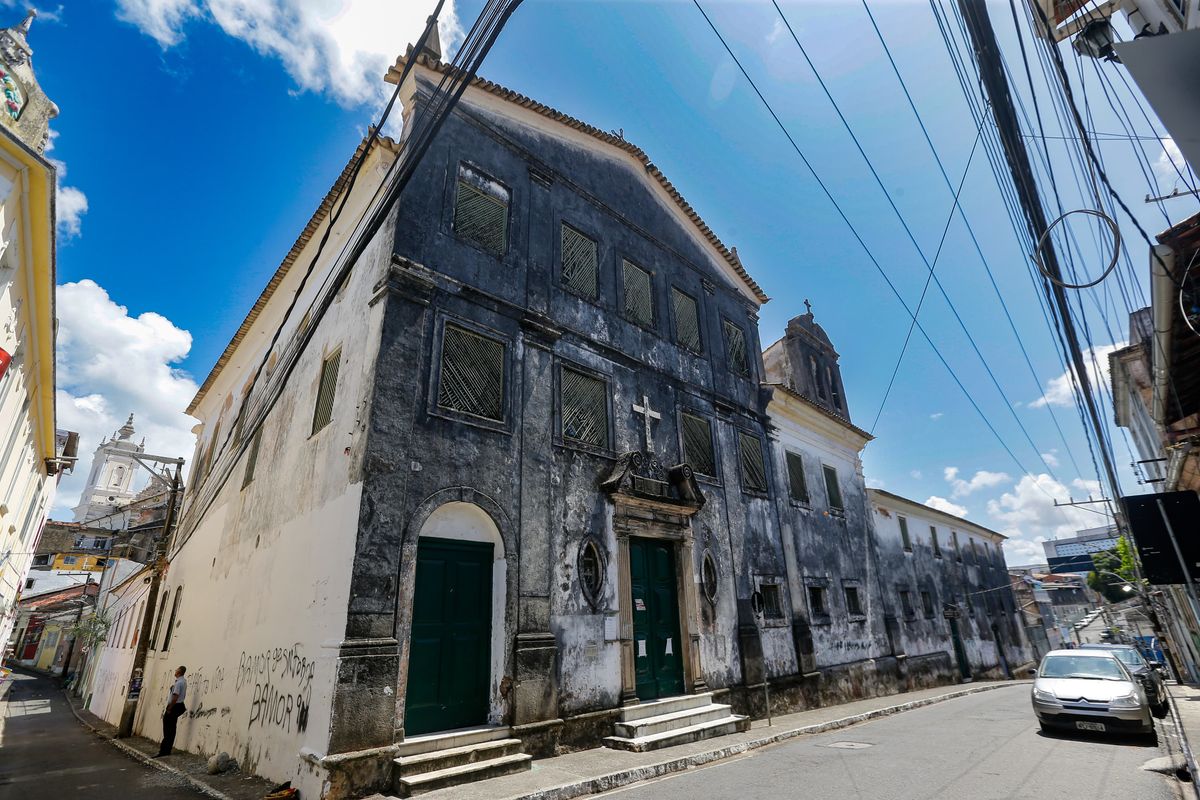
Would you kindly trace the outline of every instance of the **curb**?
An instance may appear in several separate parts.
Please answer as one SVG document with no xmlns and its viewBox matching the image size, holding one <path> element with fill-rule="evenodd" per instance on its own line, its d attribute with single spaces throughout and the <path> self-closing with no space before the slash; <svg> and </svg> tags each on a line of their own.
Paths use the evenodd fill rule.
<svg viewBox="0 0 1200 800">
<path fill-rule="evenodd" d="M 106 736 L 96 727 L 89 722 L 76 710 L 75 705 L 64 689 L 63 695 L 71 712 L 82 725 L 98 737 L 107 741 L 126 755 L 149 766 L 162 772 L 175 775 L 185 781 L 190 787 L 215 800 L 234 800 L 230 796 L 214 788 L 179 769 L 151 757 L 117 739 Z"/>
<path fill-rule="evenodd" d="M 755 739 L 632 769 L 623 770 L 569 784 L 557 786 L 527 794 L 509 797 L 505 800 L 565 800 L 613 790 L 635 783 L 660 777 L 748 752 L 752 750 L 801 736 L 819 734 L 953 699 L 1016 685 L 1028 685 L 1030 681 L 1010 681 L 991 685 L 975 687 L 899 704 L 813 725 L 783 731 Z"/>
<path fill-rule="evenodd" d="M 1190 744 L 1185 733 L 1183 723 L 1178 711 L 1177 702 L 1173 694 L 1168 690 L 1167 692 L 1172 722 L 1181 747 L 1185 765 L 1190 773 L 1193 794 L 1200 800 L 1200 785 L 1197 785 L 1197 781 L 1200 777 Z"/>
</svg>

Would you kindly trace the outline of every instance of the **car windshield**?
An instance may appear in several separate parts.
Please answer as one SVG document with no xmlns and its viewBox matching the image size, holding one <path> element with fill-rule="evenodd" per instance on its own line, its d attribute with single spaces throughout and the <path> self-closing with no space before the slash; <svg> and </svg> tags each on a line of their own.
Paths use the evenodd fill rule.
<svg viewBox="0 0 1200 800">
<path fill-rule="evenodd" d="M 1126 675 L 1114 658 L 1070 655 L 1058 655 L 1056 656 L 1047 656 L 1038 672 L 1038 677 L 1053 678 L 1071 678 L 1109 680 L 1127 680 Z"/>
<path fill-rule="evenodd" d="M 1135 650 L 1123 648 L 1113 648 L 1091 647 L 1085 646 L 1085 649 L 1102 649 L 1113 654 L 1128 666 L 1136 669 L 1145 666 L 1144 658 Z"/>
</svg>

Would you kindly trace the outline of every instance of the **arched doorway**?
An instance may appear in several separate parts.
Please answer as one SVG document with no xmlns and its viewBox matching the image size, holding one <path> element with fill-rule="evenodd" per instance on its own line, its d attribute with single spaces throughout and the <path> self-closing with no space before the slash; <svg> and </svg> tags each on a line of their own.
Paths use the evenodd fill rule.
<svg viewBox="0 0 1200 800">
<path fill-rule="evenodd" d="M 499 678 L 503 673 L 504 623 L 507 571 L 503 539 L 493 519 L 476 504 L 451 501 L 436 508 L 423 523 L 417 540 L 404 720 L 405 735 L 410 735 L 484 724 L 496 720 Z"/>
</svg>

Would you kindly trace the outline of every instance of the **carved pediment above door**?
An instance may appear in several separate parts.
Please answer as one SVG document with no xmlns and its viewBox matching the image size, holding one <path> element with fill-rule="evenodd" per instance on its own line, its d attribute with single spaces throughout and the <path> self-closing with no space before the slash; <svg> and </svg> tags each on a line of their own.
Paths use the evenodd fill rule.
<svg viewBox="0 0 1200 800">
<path fill-rule="evenodd" d="M 705 505 L 706 500 L 690 466 L 683 464 L 666 467 L 652 454 L 635 451 L 622 454 L 600 484 L 601 489 L 610 495 L 614 502 L 623 501 L 689 517 Z"/>
</svg>

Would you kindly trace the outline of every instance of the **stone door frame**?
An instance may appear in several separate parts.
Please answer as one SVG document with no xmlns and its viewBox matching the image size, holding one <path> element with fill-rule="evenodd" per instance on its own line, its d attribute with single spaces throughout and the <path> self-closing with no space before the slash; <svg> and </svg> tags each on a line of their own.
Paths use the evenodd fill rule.
<svg viewBox="0 0 1200 800">
<path fill-rule="evenodd" d="M 693 534 L 690 518 L 698 509 L 622 494 L 615 494 L 612 526 L 617 543 L 618 599 L 621 657 L 621 706 L 634 705 L 640 702 L 636 690 L 635 652 L 632 587 L 630 567 L 630 536 L 671 542 L 675 545 L 676 585 L 685 695 L 707 691 L 700 663 L 700 617 L 699 600 L 693 565 Z"/>
</svg>

